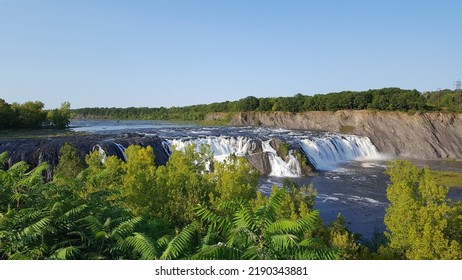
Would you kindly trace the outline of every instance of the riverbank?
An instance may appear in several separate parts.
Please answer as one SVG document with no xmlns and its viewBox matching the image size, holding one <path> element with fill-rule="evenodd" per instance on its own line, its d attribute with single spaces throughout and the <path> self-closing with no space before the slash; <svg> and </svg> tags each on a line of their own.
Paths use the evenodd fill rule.
<svg viewBox="0 0 462 280">
<path fill-rule="evenodd" d="M 322 131 L 351 134 L 368 137 L 381 153 L 419 159 L 462 159 L 462 146 L 458 143 L 462 143 L 462 114 L 444 113 L 414 113 L 362 110 L 346 110 L 337 112 L 317 111 L 298 113 L 274 112 L 267 113 L 253 112 L 236 113 L 228 124 L 232 126 L 244 126 L 267 127 L 315 131 Z M 214 113 L 207 116 L 206 121 L 218 121 L 229 118 L 228 114 Z"/>
</svg>

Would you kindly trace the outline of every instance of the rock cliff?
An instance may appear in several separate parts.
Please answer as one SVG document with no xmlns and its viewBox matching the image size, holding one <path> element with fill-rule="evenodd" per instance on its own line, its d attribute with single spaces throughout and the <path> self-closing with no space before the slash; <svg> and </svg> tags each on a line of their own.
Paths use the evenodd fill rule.
<svg viewBox="0 0 462 280">
<path fill-rule="evenodd" d="M 235 115 L 229 125 L 242 126 L 261 126 L 318 131 L 324 131 L 351 134 L 369 137 L 380 152 L 388 154 L 414 158 L 429 159 L 447 158 L 462 159 L 462 114 L 438 113 L 417 113 L 413 114 L 401 112 L 380 112 L 363 110 L 365 111 L 338 111 L 334 112 L 318 111 L 300 113 L 296 114 L 292 113 L 276 112 L 269 113 L 255 112 L 240 113 Z M 215 114 L 209 118 L 216 119 L 220 117 Z"/>
</svg>

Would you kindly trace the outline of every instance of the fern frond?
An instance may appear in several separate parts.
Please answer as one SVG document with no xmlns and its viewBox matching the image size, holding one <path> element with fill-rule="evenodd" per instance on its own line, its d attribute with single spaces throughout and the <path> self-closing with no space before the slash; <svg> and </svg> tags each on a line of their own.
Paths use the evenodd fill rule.
<svg viewBox="0 0 462 280">
<path fill-rule="evenodd" d="M 24 180 L 20 181 L 20 184 L 27 185 L 32 185 L 38 182 L 43 182 L 43 172 L 49 168 L 50 168 L 50 165 L 46 162 L 42 162 L 37 166 L 29 172 L 25 174 L 26 178 Z"/>
<path fill-rule="evenodd" d="M 19 252 L 13 254 L 8 257 L 9 260 L 31 260 L 31 257 L 23 253 Z"/>
<path fill-rule="evenodd" d="M 248 228 L 244 226 L 245 227 L 236 227 L 229 231 L 227 237 L 227 244 L 231 246 L 232 246 L 236 245 L 244 247 L 249 245 L 247 244 L 254 244 L 258 242 L 258 235 L 254 232 L 252 231 Z"/>
<path fill-rule="evenodd" d="M 165 235 L 163 236 L 157 240 L 157 245 L 158 243 L 159 248 L 165 249 L 168 245 L 169 243 L 172 239 L 173 238 L 169 235 Z"/>
<path fill-rule="evenodd" d="M 256 220 L 259 217 L 256 217 L 253 211 L 252 207 L 251 207 L 247 204 L 245 205 L 241 205 L 241 207 L 234 215 L 233 219 L 233 223 L 235 227 L 244 227 L 248 228 L 253 231 L 257 229 L 257 225 Z"/>
<path fill-rule="evenodd" d="M 269 225 L 266 229 L 266 232 L 270 234 L 289 233 L 297 233 L 299 230 L 299 224 L 293 221 L 289 220 L 278 220 Z"/>
<path fill-rule="evenodd" d="M 299 260 L 335 260 L 339 258 L 338 253 L 338 251 L 334 249 L 304 249 L 297 251 L 295 254 L 295 258 Z"/>
<path fill-rule="evenodd" d="M 117 237 L 121 237 L 129 235 L 133 233 L 134 229 L 139 222 L 141 222 L 142 218 L 140 217 L 134 217 L 134 218 L 127 220 L 118 225 L 115 229 L 112 230 L 111 235 L 112 236 Z"/>
<path fill-rule="evenodd" d="M 268 204 L 260 207 L 256 212 L 256 216 L 257 216 L 260 224 L 265 228 L 275 221 L 276 221 L 280 207 L 281 207 L 282 201 L 286 193 L 284 189 L 281 189 L 271 195 L 269 199 Z"/>
<path fill-rule="evenodd" d="M 227 244 L 223 243 L 219 243 L 214 245 L 208 246 L 203 246 L 199 252 L 193 255 L 190 259 L 199 260 L 237 260 L 241 259 L 241 251 L 236 248 L 227 246 Z"/>
<path fill-rule="evenodd" d="M 94 234 L 95 234 L 100 231 L 103 227 L 103 226 L 99 220 L 96 217 L 92 215 L 89 215 L 77 220 L 76 222 L 80 224 L 83 228 L 88 229 Z"/>
<path fill-rule="evenodd" d="M 77 247 L 72 246 L 68 246 L 68 247 L 61 248 L 55 251 L 56 252 L 52 255 L 52 259 L 62 260 L 75 259 L 77 258 L 80 253 L 80 249 Z"/>
<path fill-rule="evenodd" d="M 306 232 L 307 231 L 313 231 L 316 227 L 316 223 L 319 217 L 319 211 L 317 210 L 313 211 L 312 211 L 306 215 L 297 220 L 297 224 L 301 225 L 300 226 L 300 229 Z"/>
<path fill-rule="evenodd" d="M 49 217 L 45 217 L 43 218 L 31 225 L 25 228 L 24 227 L 23 233 L 27 235 L 43 235 L 45 232 L 48 226 L 51 222 L 51 218 Z"/>
<path fill-rule="evenodd" d="M 64 217 L 71 219 L 79 215 L 89 207 L 87 204 L 83 204 L 78 206 L 77 206 L 69 210 L 62 215 Z"/>
<path fill-rule="evenodd" d="M 225 231 L 231 227 L 231 221 L 230 221 L 226 218 L 219 215 L 201 206 L 199 206 L 194 209 L 198 218 L 202 221 L 203 221 L 220 231 Z"/>
<path fill-rule="evenodd" d="M 275 258 L 264 248 L 258 247 L 260 246 L 255 245 L 255 246 L 248 246 L 242 255 L 242 259 L 249 260 L 270 260 Z"/>
<path fill-rule="evenodd" d="M 192 239 L 193 239 L 195 233 L 200 225 L 196 220 L 194 222 L 184 227 L 182 231 L 170 241 L 166 249 L 162 255 L 161 254 L 161 259 L 176 259 L 185 254 L 188 249 L 190 248 Z"/>
<path fill-rule="evenodd" d="M 10 173 L 23 174 L 29 169 L 29 165 L 24 161 L 21 161 L 14 164 L 10 167 L 9 166 L 8 172 Z"/>
<path fill-rule="evenodd" d="M 312 238 L 305 239 L 300 242 L 299 245 L 305 247 L 317 248 L 321 248 L 325 247 L 325 242 L 321 239 L 316 237 L 312 237 Z"/>
<path fill-rule="evenodd" d="M 297 236 L 289 234 L 280 234 L 278 235 L 273 235 L 270 240 L 272 247 L 273 248 L 277 251 L 282 251 L 280 252 L 286 251 L 290 249 L 298 247 L 298 242 L 299 240 Z"/>
<path fill-rule="evenodd" d="M 5 163 L 8 158 L 9 154 L 6 150 L 5 152 L 0 153 L 0 169 L 3 169 L 5 167 Z"/>
<path fill-rule="evenodd" d="M 155 244 L 151 239 L 144 235 L 140 233 L 134 233 L 133 236 L 130 236 L 125 239 L 125 242 L 131 247 L 133 251 L 141 256 L 141 259 L 146 260 L 153 260 L 157 259 L 158 253 L 154 244 Z"/>
</svg>

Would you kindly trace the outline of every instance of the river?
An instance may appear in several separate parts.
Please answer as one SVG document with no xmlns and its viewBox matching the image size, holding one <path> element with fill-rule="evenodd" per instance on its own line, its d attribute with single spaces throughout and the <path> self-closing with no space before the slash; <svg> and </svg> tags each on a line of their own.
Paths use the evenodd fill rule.
<svg viewBox="0 0 462 280">
<path fill-rule="evenodd" d="M 165 121 L 149 121 L 75 120 L 70 123 L 73 131 L 103 134 L 126 133 L 142 133 L 148 135 L 156 135 L 167 140 L 169 145 L 174 145 L 178 150 L 190 143 L 210 145 L 217 160 L 222 160 L 231 153 L 238 155 L 245 154 L 253 140 L 259 140 L 262 144 L 263 151 L 268 154 L 272 170 L 268 176 L 262 176 L 260 180 L 260 188 L 263 193 L 269 194 L 273 185 L 281 186 L 284 179 L 289 178 L 293 181 L 303 185 L 313 184 L 318 193 L 314 207 L 320 210 L 321 216 L 326 223 L 336 218 L 339 212 L 346 219 L 348 228 L 353 232 L 361 234 L 365 238 L 371 238 L 375 232 L 383 232 L 385 228 L 383 219 L 388 202 L 386 195 L 386 188 L 389 181 L 385 172 L 387 161 L 395 159 L 395 156 L 381 154 L 367 138 L 355 136 L 329 133 L 267 128 L 239 127 L 209 127 L 188 123 L 176 123 Z M 273 138 L 281 139 L 288 143 L 299 145 L 306 152 L 311 162 L 320 170 L 317 176 L 302 176 L 296 162 L 288 163 L 280 159 L 268 143 Z M 438 160 L 427 161 L 423 160 L 410 160 L 421 166 L 427 165 L 435 169 L 462 172 L 462 162 Z M 453 200 L 462 199 L 462 188 L 451 188 L 448 195 Z"/>
</svg>

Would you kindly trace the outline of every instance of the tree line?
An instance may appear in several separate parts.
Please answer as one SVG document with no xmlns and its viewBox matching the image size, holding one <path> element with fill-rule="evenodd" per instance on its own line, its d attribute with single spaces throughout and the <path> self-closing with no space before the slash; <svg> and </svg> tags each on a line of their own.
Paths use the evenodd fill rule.
<svg viewBox="0 0 462 280">
<path fill-rule="evenodd" d="M 203 120 L 208 114 L 218 112 L 229 113 L 253 111 L 264 112 L 281 111 L 294 113 L 310 111 L 363 110 L 367 109 L 376 110 L 413 112 L 439 111 L 462 112 L 462 108 L 458 105 L 462 99 L 461 94 L 454 91 L 448 90 L 437 92 L 428 92 L 424 94 L 416 90 L 412 90 L 396 88 L 384 88 L 358 92 L 350 91 L 345 91 L 326 94 L 318 94 L 311 96 L 297 94 L 291 97 L 258 98 L 250 95 L 237 101 L 230 101 L 181 107 L 139 108 L 132 107 L 128 108 L 83 108 L 73 110 L 73 117 L 79 118 L 137 119 L 172 120 L 183 120 L 190 121 Z"/>
<path fill-rule="evenodd" d="M 70 123 L 71 111 L 69 102 L 62 103 L 60 109 L 46 110 L 44 108 L 44 103 L 37 101 L 29 101 L 21 104 L 17 103 L 9 104 L 5 100 L 0 98 L 0 130 L 5 129 L 25 129 L 49 127 L 62 129 L 68 127 Z"/>
<path fill-rule="evenodd" d="M 51 166 L 44 162 L 30 171 L 25 161 L 6 167 L 7 152 L 0 155 L 0 259 L 462 259 L 462 235 L 460 231 L 462 218 L 462 203 L 452 202 L 446 197 L 448 189 L 437 185 L 433 180 L 427 168 L 420 169 L 406 161 L 394 161 L 387 169 L 391 181 L 387 189 L 387 198 L 391 201 L 385 216 L 386 231 L 370 242 L 347 230 L 345 219 L 340 217 L 326 225 L 315 208 L 316 191 L 313 186 L 300 186 L 287 180 L 282 188 L 274 187 L 271 195 L 267 197 L 258 191 L 258 174 L 245 159 L 232 156 L 222 163 L 214 162 L 214 169 L 206 168 L 213 157 L 209 147 L 190 146 L 183 151 L 175 150 L 165 166 L 155 166 L 153 149 L 149 147 L 131 146 L 126 149 L 127 161 L 112 156 L 105 159 L 97 152 L 90 153 L 82 163 L 74 146 L 66 144 L 60 149 L 60 159 L 51 181 L 45 183 L 42 173 Z"/>
</svg>

